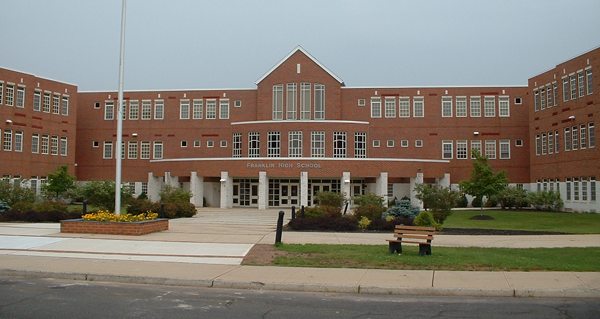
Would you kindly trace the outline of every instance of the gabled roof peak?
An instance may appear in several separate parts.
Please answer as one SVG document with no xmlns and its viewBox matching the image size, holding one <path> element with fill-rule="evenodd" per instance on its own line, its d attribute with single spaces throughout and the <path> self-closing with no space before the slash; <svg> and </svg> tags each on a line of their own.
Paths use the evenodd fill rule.
<svg viewBox="0 0 600 319">
<path fill-rule="evenodd" d="M 288 59 L 294 54 L 298 51 L 300 51 L 331 76 L 343 86 L 345 86 L 344 81 L 336 75 L 330 70 L 321 63 L 303 48 L 299 44 L 296 48 L 289 53 L 262 76 L 254 83 L 257 85 L 268 76 Z"/>
</svg>

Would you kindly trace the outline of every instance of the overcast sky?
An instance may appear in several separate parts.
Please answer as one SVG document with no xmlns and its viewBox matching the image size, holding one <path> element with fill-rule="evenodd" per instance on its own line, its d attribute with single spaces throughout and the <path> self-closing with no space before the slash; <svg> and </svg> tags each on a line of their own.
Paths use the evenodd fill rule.
<svg viewBox="0 0 600 319">
<path fill-rule="evenodd" d="M 299 44 L 344 81 L 348 87 L 373 86 L 527 85 L 527 79 L 545 71 L 566 60 L 600 46 L 600 0 L 594 0 L 408 1 L 342 0 L 265 1 L 129 0 L 127 6 L 124 90 L 223 88 L 254 88 L 256 80 Z M 78 85 L 81 91 L 117 90 L 122 0 L 0 0 L 0 66 Z"/>
</svg>

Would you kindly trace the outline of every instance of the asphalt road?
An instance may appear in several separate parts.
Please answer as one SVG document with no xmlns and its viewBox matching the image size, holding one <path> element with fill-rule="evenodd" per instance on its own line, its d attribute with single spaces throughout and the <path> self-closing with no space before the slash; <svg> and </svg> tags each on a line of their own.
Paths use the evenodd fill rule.
<svg viewBox="0 0 600 319">
<path fill-rule="evenodd" d="M 164 286 L 30 278 L 0 277 L 0 318 L 202 318 L 488 318 L 600 318 L 600 299 L 572 299 L 441 297 L 343 294 L 337 293 L 309 293 Z"/>
</svg>

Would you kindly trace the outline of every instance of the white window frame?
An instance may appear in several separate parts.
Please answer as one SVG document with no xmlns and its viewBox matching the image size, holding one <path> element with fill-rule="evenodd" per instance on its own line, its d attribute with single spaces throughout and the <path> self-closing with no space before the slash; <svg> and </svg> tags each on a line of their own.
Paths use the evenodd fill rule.
<svg viewBox="0 0 600 319">
<path fill-rule="evenodd" d="M 62 98 L 61 111 L 61 115 L 66 116 L 70 115 L 69 114 L 69 96 L 65 95 L 63 95 Z"/>
<path fill-rule="evenodd" d="M 495 117 L 496 115 L 496 100 L 495 96 L 485 96 L 484 99 L 484 117 Z"/>
<path fill-rule="evenodd" d="M 354 157 L 357 158 L 366 158 L 367 156 L 367 138 L 366 132 L 355 132 L 354 149 Z"/>
<path fill-rule="evenodd" d="M 260 155 L 260 133 L 258 132 L 249 132 L 248 135 L 248 157 L 259 157 Z"/>
<path fill-rule="evenodd" d="M 413 97 L 413 117 L 424 117 L 424 98 L 422 97 Z"/>
<path fill-rule="evenodd" d="M 180 119 L 189 119 L 190 117 L 190 101 L 188 100 L 180 100 Z"/>
<path fill-rule="evenodd" d="M 242 153 L 242 134 L 240 133 L 233 133 L 232 144 L 232 157 L 236 158 L 240 158 Z"/>
<path fill-rule="evenodd" d="M 217 100 L 215 99 L 207 99 L 206 102 L 206 119 L 216 119 L 217 107 Z"/>
<path fill-rule="evenodd" d="M 481 117 L 481 96 L 471 96 L 470 99 L 470 117 Z"/>
<path fill-rule="evenodd" d="M 289 131 L 288 136 L 288 156 L 291 157 L 302 157 L 302 148 L 303 132 L 301 131 Z"/>
<path fill-rule="evenodd" d="M 480 156 L 484 156 L 482 146 L 482 141 L 480 140 L 471 140 L 470 143 L 470 147 L 471 153 L 470 151 L 471 156 L 471 160 L 472 159 L 476 158 L 474 157 L 472 152 L 473 150 L 477 150 Z"/>
<path fill-rule="evenodd" d="M 103 159 L 112 159 L 113 157 L 113 142 L 111 141 L 104 141 L 103 150 Z"/>
<path fill-rule="evenodd" d="M 203 100 L 201 99 L 194 99 L 192 109 L 193 107 L 192 113 L 193 119 L 203 119 Z"/>
<path fill-rule="evenodd" d="M 143 100 L 142 103 L 141 119 L 144 120 L 151 120 L 152 118 L 152 101 L 150 100 Z"/>
<path fill-rule="evenodd" d="M 140 144 L 140 159 L 150 159 L 151 157 L 151 142 L 149 141 L 141 141 Z"/>
<path fill-rule="evenodd" d="M 453 116 L 452 101 L 452 97 L 447 96 L 443 96 L 441 101 L 442 117 L 451 117 Z"/>
<path fill-rule="evenodd" d="M 572 143 L 571 137 L 570 126 L 564 128 L 564 133 L 565 147 L 565 151 L 571 151 L 571 141 Z"/>
<path fill-rule="evenodd" d="M 593 76 L 592 69 L 593 68 L 589 67 L 585 69 L 586 73 L 586 81 L 587 91 L 587 95 L 589 95 L 593 94 Z"/>
<path fill-rule="evenodd" d="M 25 87 L 23 86 L 18 86 L 17 89 L 16 100 L 16 104 L 14 105 L 18 108 L 24 108 L 25 106 Z"/>
<path fill-rule="evenodd" d="M 442 143 L 442 159 L 453 159 L 453 141 L 451 140 L 443 140 Z"/>
<path fill-rule="evenodd" d="M 510 149 L 510 140 L 501 140 L 499 141 L 500 153 L 500 159 L 509 159 L 511 158 Z"/>
<path fill-rule="evenodd" d="M 229 119 L 230 106 L 230 102 L 229 99 L 220 99 L 219 102 L 219 119 Z"/>
<path fill-rule="evenodd" d="M 41 140 L 41 154 L 45 154 L 45 155 L 49 154 L 50 144 L 50 136 L 47 134 L 43 134 Z"/>
<path fill-rule="evenodd" d="M 386 142 L 386 146 L 389 148 L 393 148 L 395 144 L 395 141 L 393 140 L 387 140 Z"/>
<path fill-rule="evenodd" d="M 415 147 L 423 147 L 423 140 L 415 140 Z"/>
<path fill-rule="evenodd" d="M 580 149 L 586 149 L 587 145 L 587 128 L 586 124 L 580 124 L 579 141 L 580 139 Z"/>
<path fill-rule="evenodd" d="M 468 149 L 467 140 L 457 140 L 456 143 L 456 159 L 468 159 Z"/>
<path fill-rule="evenodd" d="M 578 129 L 578 125 L 574 125 L 571 130 L 571 134 L 572 140 L 571 149 L 574 150 L 574 151 L 579 149 L 579 142 Z"/>
<path fill-rule="evenodd" d="M 580 98 L 585 96 L 585 80 L 584 71 L 582 70 L 577 72 L 578 84 L 578 97 Z"/>
<path fill-rule="evenodd" d="M 60 156 L 67 156 L 68 150 L 68 138 L 66 137 L 61 137 L 60 140 Z"/>
<path fill-rule="evenodd" d="M 104 120 L 114 120 L 114 102 L 112 101 L 105 101 L 105 109 Z"/>
<path fill-rule="evenodd" d="M 498 98 L 498 113 L 499 117 L 510 117 L 510 103 L 509 105 L 510 98 L 507 96 L 501 96 L 499 97 Z"/>
<path fill-rule="evenodd" d="M 371 118 L 381 118 L 381 98 L 379 97 L 372 97 L 371 100 Z"/>
<path fill-rule="evenodd" d="M 52 100 L 51 94 L 52 96 L 51 92 L 44 92 L 43 99 L 43 112 L 46 113 L 50 113 L 51 111 L 51 98 Z"/>
<path fill-rule="evenodd" d="M 456 117 L 467 117 L 467 100 L 466 96 L 457 96 L 456 99 Z"/>
<path fill-rule="evenodd" d="M 6 85 L 5 104 L 7 106 L 14 106 L 14 84 L 8 84 Z"/>
<path fill-rule="evenodd" d="M 489 159 L 495 159 L 497 158 L 496 145 L 496 140 L 485 140 L 485 155 L 483 155 Z"/>
<path fill-rule="evenodd" d="M 22 152 L 23 150 L 23 140 L 24 134 L 23 136 L 23 131 L 15 131 L 14 138 L 14 151 L 17 152 Z"/>
<path fill-rule="evenodd" d="M 32 133 L 32 138 L 31 153 L 36 154 L 38 154 L 40 150 L 40 137 L 38 133 L 34 133 L 33 135 Z"/>
<path fill-rule="evenodd" d="M 325 157 L 325 132 L 323 131 L 311 131 L 311 157 Z"/>
<path fill-rule="evenodd" d="M 51 140 L 51 155 L 57 156 L 58 154 L 59 156 L 59 137 L 55 135 L 52 135 Z"/>
<path fill-rule="evenodd" d="M 300 120 L 311 120 L 311 93 L 312 87 L 311 83 L 301 82 L 300 87 Z"/>
<path fill-rule="evenodd" d="M 156 120 L 160 120 L 164 119 L 164 100 L 155 100 L 154 103 L 154 119 Z"/>
<path fill-rule="evenodd" d="M 562 79 L 563 83 L 563 88 L 562 92 L 563 96 L 563 102 L 565 102 L 569 101 L 570 94 L 569 91 L 569 78 L 566 76 L 565 75 Z"/>
<path fill-rule="evenodd" d="M 409 140 L 401 140 L 401 147 L 408 147 L 409 145 Z"/>
<path fill-rule="evenodd" d="M 162 159 L 164 155 L 163 141 L 153 141 L 153 159 Z"/>
<path fill-rule="evenodd" d="M 337 131 L 333 133 L 333 157 L 336 158 L 346 158 L 347 156 L 347 132 L 339 131 Z"/>
<path fill-rule="evenodd" d="M 269 131 L 267 134 L 267 157 L 280 157 L 281 155 L 281 133 L 278 131 Z"/>
<path fill-rule="evenodd" d="M 400 97 L 399 100 L 399 114 L 398 114 L 400 118 L 409 118 L 411 113 L 410 101 L 410 97 Z"/>
<path fill-rule="evenodd" d="M 372 146 L 375 148 L 379 148 L 380 146 L 380 140 L 373 140 L 372 142 Z"/>
<path fill-rule="evenodd" d="M 138 142 L 136 141 L 128 141 L 128 159 L 137 159 L 138 155 Z"/>
<path fill-rule="evenodd" d="M 326 97 L 325 89 L 325 85 L 321 84 L 315 83 L 314 88 L 314 119 L 317 120 L 325 120 L 326 101 L 325 97 Z"/>
<path fill-rule="evenodd" d="M 60 94 L 56 93 L 54 93 L 52 99 L 52 113 L 55 114 L 60 114 Z"/>
<path fill-rule="evenodd" d="M 132 100 L 134 101 L 130 101 L 129 112 L 129 120 L 138 120 L 139 118 L 139 101 L 137 100 Z"/>
<path fill-rule="evenodd" d="M 291 120 L 296 120 L 297 118 L 298 97 L 297 94 L 297 83 L 286 83 L 286 119 Z"/>
<path fill-rule="evenodd" d="M 595 129 L 594 122 L 589 122 L 588 125 L 588 148 L 595 148 Z"/>
<path fill-rule="evenodd" d="M 385 105 L 385 118 L 396 118 L 396 97 L 385 97 L 384 101 Z"/>
<path fill-rule="evenodd" d="M 40 90 L 36 90 L 34 91 L 33 106 L 33 110 L 37 112 L 39 112 L 41 111 L 42 99 L 42 93 Z M 1 93 L 0 95 L 1 97 Z"/>
</svg>

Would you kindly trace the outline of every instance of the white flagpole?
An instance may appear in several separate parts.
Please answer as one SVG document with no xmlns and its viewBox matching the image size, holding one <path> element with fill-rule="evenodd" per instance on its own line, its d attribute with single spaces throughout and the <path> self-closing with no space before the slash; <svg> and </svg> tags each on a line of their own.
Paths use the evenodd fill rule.
<svg viewBox="0 0 600 319">
<path fill-rule="evenodd" d="M 122 157 L 123 111 L 123 95 L 124 61 L 125 28 L 126 16 L 126 0 L 122 0 L 121 36 L 120 49 L 119 72 L 118 104 L 117 107 L 117 125 L 116 158 L 116 169 L 115 192 L 115 214 L 120 216 L 121 208 L 121 189 Z"/>
</svg>

